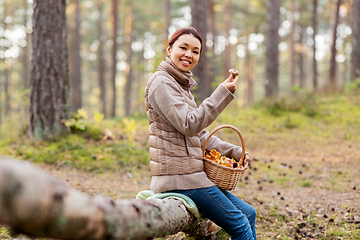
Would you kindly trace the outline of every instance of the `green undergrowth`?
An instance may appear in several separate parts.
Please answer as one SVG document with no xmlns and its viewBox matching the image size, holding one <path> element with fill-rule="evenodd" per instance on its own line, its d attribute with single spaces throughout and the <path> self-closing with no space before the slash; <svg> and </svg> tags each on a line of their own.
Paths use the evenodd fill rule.
<svg viewBox="0 0 360 240">
<path fill-rule="evenodd" d="M 19 158 L 36 163 L 42 163 L 60 166 L 68 165 L 77 169 L 91 171 L 102 172 L 108 170 L 117 170 L 123 167 L 135 165 L 145 165 L 148 160 L 148 151 L 138 144 L 130 143 L 125 140 L 119 141 L 99 141 L 89 140 L 77 134 L 70 134 L 57 139 L 51 142 L 45 141 L 32 141 L 23 139 L 10 142 L 8 146 L 1 149 L 0 154 Z"/>
<path fill-rule="evenodd" d="M 262 102 L 256 104 L 250 108 L 240 108 L 233 104 L 221 115 L 213 125 L 227 124 L 231 124 L 237 127 L 240 131 L 245 133 L 249 136 L 262 134 L 268 137 L 279 136 L 284 139 L 291 139 L 295 137 L 304 140 L 322 141 L 331 138 L 354 141 L 360 141 L 360 97 L 355 94 L 351 95 L 309 95 L 300 96 L 289 99 L 284 98 L 271 104 L 266 104 Z"/>
<path fill-rule="evenodd" d="M 20 137 L 8 139 L 0 139 L 0 155 L 6 156 L 29 161 L 40 164 L 48 164 L 60 167 L 66 166 L 81 170 L 97 172 L 111 171 L 116 170 L 142 166 L 148 167 L 148 148 L 146 143 L 140 142 L 134 139 L 137 129 L 136 119 L 117 119 L 103 121 L 101 125 L 95 126 L 87 125 L 83 131 L 77 130 L 48 141 L 30 139 L 26 137 Z M 142 118 L 139 122 L 144 122 Z"/>
<path fill-rule="evenodd" d="M 306 192 L 310 190 L 322 190 L 340 194 L 358 191 L 358 167 L 355 162 L 346 164 L 333 162 L 327 157 L 323 160 L 303 162 L 295 159 L 268 158 L 253 158 L 249 168 L 239 184 L 240 188 L 253 189 L 252 195 L 245 195 L 240 197 L 249 200 L 258 211 L 257 223 L 259 236 L 264 239 L 360 239 L 360 225 L 347 223 L 342 219 L 355 213 L 358 218 L 358 210 L 337 208 L 333 212 L 327 203 L 318 208 L 303 205 L 299 207 L 290 201 L 292 192 Z M 269 142 L 281 141 L 286 144 L 304 142 L 317 147 L 342 142 L 352 143 L 344 146 L 356 151 L 360 138 L 360 97 L 355 95 L 312 96 L 299 97 L 292 100 L 284 99 L 271 104 L 259 103 L 251 108 L 240 108 L 232 103 L 208 129 L 213 129 L 216 125 L 229 124 L 237 127 L 243 134 L 247 143 L 254 144 L 261 138 Z M 24 137 L 0 138 L 0 154 L 22 159 L 41 164 L 48 164 L 60 167 L 67 166 L 86 171 L 101 172 L 141 167 L 148 169 L 148 124 L 145 114 L 126 119 L 104 119 L 96 125 L 87 125 L 82 132 L 78 130 L 50 141 L 35 141 Z M 193 239 L 180 232 L 179 234 L 158 239 Z M 225 135 L 231 139 L 237 138 L 236 134 L 228 128 L 218 135 Z M 8 230 L 0 227 L 0 238 L 10 238 Z M 229 239 L 229 235 L 220 232 L 221 239 Z M 322 207 L 328 210 L 328 217 L 321 211 Z M 294 210 L 289 216 L 288 207 Z M 294 157 L 294 152 L 289 157 Z M 306 211 L 302 212 L 303 207 Z"/>
<path fill-rule="evenodd" d="M 71 133 L 57 138 L 51 141 L 39 141 L 31 140 L 25 137 L 0 138 L 0 155 L 6 155 L 39 163 L 59 165 L 67 165 L 81 170 L 98 171 L 114 170 L 129 165 L 148 165 L 148 125 L 145 113 L 131 118 L 104 119 L 98 114 L 94 114 L 93 121 L 87 112 L 83 110 L 69 120 L 68 125 Z M 236 126 L 243 134 L 248 142 L 252 139 L 255 145 L 258 138 L 271 142 L 278 140 L 283 142 L 292 141 L 313 142 L 326 144 L 334 140 L 339 141 L 360 142 L 360 97 L 355 94 L 329 95 L 315 95 L 305 94 L 291 99 L 282 99 L 271 104 L 259 103 L 250 108 L 237 107 L 236 104 L 231 104 L 208 129 L 213 129 L 216 125 L 229 124 Z M 233 138 L 237 137 L 232 130 L 228 129 L 221 134 L 227 134 Z M 286 176 L 278 179 L 279 184 L 287 184 Z M 304 186 L 312 184 L 304 182 Z M 105 140 L 110 131 L 109 139 Z"/>
</svg>

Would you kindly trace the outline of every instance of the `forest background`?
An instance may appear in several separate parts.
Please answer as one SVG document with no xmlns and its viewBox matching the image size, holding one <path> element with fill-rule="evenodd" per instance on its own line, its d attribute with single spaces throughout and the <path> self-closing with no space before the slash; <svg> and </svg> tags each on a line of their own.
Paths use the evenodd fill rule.
<svg viewBox="0 0 360 240">
<path fill-rule="evenodd" d="M 67 33 L 69 96 L 67 103 L 73 114 L 59 124 L 66 124 L 70 134 L 57 136 L 49 141 L 37 140 L 31 129 L 31 92 L 45 90 L 36 88 L 31 77 L 32 68 L 34 4 L 31 0 L 1 0 L 0 5 L 0 59 L 0 154 L 13 156 L 44 165 L 51 172 L 67 181 L 71 171 L 80 170 L 75 175 L 113 173 L 122 174 L 132 181 L 137 172 L 148 177 L 147 126 L 143 92 L 147 81 L 164 57 L 165 44 L 169 36 L 180 27 L 193 26 L 199 29 L 205 40 L 204 53 L 193 75 L 200 85 L 193 91 L 199 103 L 227 76 L 229 67 L 238 69 L 241 76 L 236 100 L 213 125 L 228 123 L 239 127 L 246 137 L 246 141 L 254 159 L 253 169 L 239 186 L 249 186 L 244 198 L 256 204 L 260 218 L 259 230 L 263 237 L 296 238 L 314 236 L 328 238 L 349 235 L 349 239 L 358 239 L 358 225 L 350 225 L 359 220 L 359 205 L 351 200 L 359 196 L 356 186 L 360 183 L 355 174 L 359 166 L 359 107 L 360 65 L 359 0 L 317 0 L 295 1 L 266 0 L 235 1 L 201 0 L 97 1 L 75 0 L 66 2 L 66 20 L 63 26 Z M 134 194 L 129 188 L 115 194 L 109 190 L 77 187 L 89 193 L 99 193 L 118 198 L 131 198 Z M 285 198 L 282 193 L 295 186 L 308 189 L 304 195 L 310 199 L 298 204 L 300 197 L 289 192 Z M 319 188 L 334 197 L 336 204 L 310 198 Z M 261 184 L 270 184 L 271 180 L 279 190 L 266 192 Z M 147 188 L 148 178 L 135 180 L 140 187 Z M 223 136 L 231 141 L 237 138 L 227 131 Z M 338 224 L 331 231 L 325 227 L 329 222 Z M 340 203 L 344 193 L 347 204 Z M 250 176 L 255 170 L 258 177 L 254 179 Z M 276 167 L 269 167 L 272 162 L 278 163 Z M 277 203 L 287 200 L 286 205 Z M 319 214 L 321 221 L 314 216 Z M 303 176 L 304 168 L 308 174 Z"/>
</svg>

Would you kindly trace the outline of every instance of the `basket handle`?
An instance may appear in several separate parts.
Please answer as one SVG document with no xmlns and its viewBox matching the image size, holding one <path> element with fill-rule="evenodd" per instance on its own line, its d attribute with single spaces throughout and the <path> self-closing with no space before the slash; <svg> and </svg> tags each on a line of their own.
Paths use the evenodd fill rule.
<svg viewBox="0 0 360 240">
<path fill-rule="evenodd" d="M 225 124 L 217 127 L 212 130 L 209 135 L 205 141 L 203 146 L 202 149 L 202 153 L 204 157 L 205 155 L 205 153 L 206 147 L 212 135 L 219 130 L 225 128 L 230 128 L 234 130 L 238 135 L 241 141 L 242 149 L 241 157 L 240 157 L 239 161 L 240 161 L 244 158 L 245 154 L 245 145 L 244 140 L 240 131 L 235 127 L 231 125 Z"/>
</svg>

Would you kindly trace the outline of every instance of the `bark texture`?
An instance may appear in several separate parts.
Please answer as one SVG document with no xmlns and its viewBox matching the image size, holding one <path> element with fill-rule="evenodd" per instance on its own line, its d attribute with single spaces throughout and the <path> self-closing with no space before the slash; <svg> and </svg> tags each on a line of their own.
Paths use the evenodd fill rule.
<svg viewBox="0 0 360 240">
<path fill-rule="evenodd" d="M 0 158 L 0 225 L 8 225 L 16 232 L 35 237 L 47 237 L 61 239 L 146 239 L 164 236 L 182 231 L 194 235 L 197 239 L 214 234 L 219 228 L 210 221 L 198 220 L 186 210 L 185 206 L 178 200 L 173 199 L 136 200 L 137 199 L 115 201 L 103 196 L 88 196 L 76 190 L 65 187 L 60 181 L 49 176 L 36 167 L 27 162 L 22 162 L 12 159 Z"/>
<path fill-rule="evenodd" d="M 33 22 L 33 41 L 31 83 L 30 112 L 30 136 L 35 138 L 44 139 L 53 138 L 59 134 L 67 131 L 66 127 L 61 123 L 61 119 L 68 119 L 69 113 L 69 105 L 68 101 L 69 95 L 69 84 L 66 39 L 67 38 L 65 12 L 66 7 L 65 0 L 49 0 L 45 1 L 35 0 L 33 4 L 34 5 Z"/>
<path fill-rule="evenodd" d="M 198 85 L 194 92 L 197 96 L 196 97 L 197 101 L 202 102 L 205 98 L 209 97 L 212 91 L 209 81 L 208 76 L 207 56 L 206 55 L 207 51 L 206 40 L 206 35 L 208 30 L 207 21 L 207 4 L 208 4 L 206 0 L 192 0 L 190 1 L 192 20 L 192 26 L 198 30 L 203 40 L 202 48 L 202 52 L 199 61 L 196 66 L 192 71 L 194 75 L 195 79 L 198 83 Z"/>
<path fill-rule="evenodd" d="M 71 43 L 71 52 L 70 56 L 71 66 L 70 70 L 71 92 L 71 107 L 72 111 L 76 113 L 78 109 L 82 108 L 82 92 L 81 67 L 82 63 L 80 54 L 81 38 L 80 30 L 81 24 L 81 15 L 80 0 L 75 0 L 71 3 L 75 5 L 74 20 L 72 24 L 72 35 L 73 37 Z"/>
<path fill-rule="evenodd" d="M 281 0 L 269 0 L 268 3 L 267 24 L 266 45 L 267 50 L 266 51 L 266 68 L 265 91 L 265 95 L 266 99 L 277 98 L 278 94 L 278 87 L 279 65 L 279 51 L 278 46 L 280 41 L 278 32 L 280 25 L 280 12 Z"/>
</svg>

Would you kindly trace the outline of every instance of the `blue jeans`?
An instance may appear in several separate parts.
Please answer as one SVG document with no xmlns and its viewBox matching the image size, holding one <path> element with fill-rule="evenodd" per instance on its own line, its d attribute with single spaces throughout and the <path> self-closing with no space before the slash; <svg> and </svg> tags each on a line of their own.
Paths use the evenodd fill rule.
<svg viewBox="0 0 360 240">
<path fill-rule="evenodd" d="M 193 200 L 197 206 L 200 213 L 204 216 L 211 220 L 226 231 L 230 235 L 232 240 L 238 240 L 243 239 L 252 240 L 256 240 L 255 224 L 256 214 L 256 210 L 250 205 L 227 191 L 221 190 L 218 187 L 214 186 L 213 187 L 187 190 L 173 190 L 169 191 L 184 194 Z"/>
</svg>

